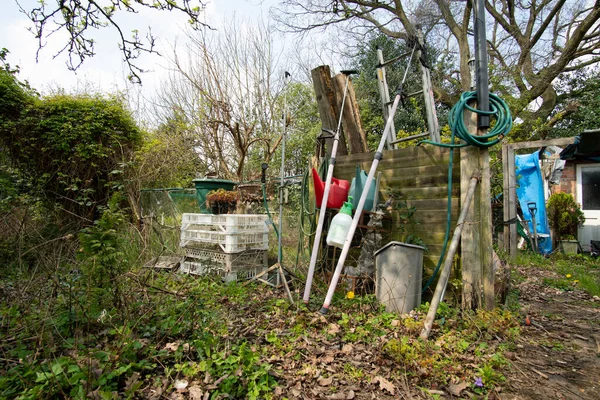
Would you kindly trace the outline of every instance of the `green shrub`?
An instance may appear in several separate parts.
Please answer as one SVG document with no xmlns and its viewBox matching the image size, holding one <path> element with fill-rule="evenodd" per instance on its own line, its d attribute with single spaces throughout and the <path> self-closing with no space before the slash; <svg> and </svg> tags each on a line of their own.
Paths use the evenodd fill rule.
<svg viewBox="0 0 600 400">
<path fill-rule="evenodd" d="M 577 228 L 585 222 L 585 217 L 579 206 L 575 201 L 572 195 L 564 193 L 554 193 L 549 199 L 546 206 L 549 223 L 554 233 L 554 239 L 558 241 L 577 237 Z"/>
</svg>

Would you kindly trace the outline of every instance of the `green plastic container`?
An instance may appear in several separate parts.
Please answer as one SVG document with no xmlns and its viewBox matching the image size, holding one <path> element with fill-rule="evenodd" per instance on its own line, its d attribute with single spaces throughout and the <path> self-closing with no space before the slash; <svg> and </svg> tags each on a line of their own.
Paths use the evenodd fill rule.
<svg viewBox="0 0 600 400">
<path fill-rule="evenodd" d="M 201 213 L 211 213 L 206 207 L 206 196 L 210 191 L 222 188 L 226 190 L 232 190 L 237 183 L 229 180 L 204 178 L 206 179 L 194 179 L 193 182 L 195 184 L 197 201 L 200 208 Z"/>
<path fill-rule="evenodd" d="M 361 166 L 356 166 L 355 178 L 352 179 L 352 182 L 350 187 L 349 194 L 352 198 L 352 205 L 354 210 L 356 209 L 359 201 L 362 195 L 368 176 L 366 172 L 359 167 Z M 376 186 L 374 180 L 370 187 L 363 209 L 366 211 L 372 211 L 374 206 L 375 192 Z"/>
</svg>

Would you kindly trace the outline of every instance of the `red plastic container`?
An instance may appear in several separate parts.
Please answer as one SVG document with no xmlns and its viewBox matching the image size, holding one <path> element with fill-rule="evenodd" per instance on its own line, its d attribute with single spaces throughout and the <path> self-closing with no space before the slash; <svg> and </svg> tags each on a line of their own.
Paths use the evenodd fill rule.
<svg viewBox="0 0 600 400">
<path fill-rule="evenodd" d="M 341 180 L 333 177 L 327 202 L 327 208 L 341 208 L 347 199 L 350 186 L 349 180 Z M 320 208 L 324 194 L 325 182 L 321 180 L 317 171 L 313 167 L 312 171 L 317 207 Z"/>
</svg>

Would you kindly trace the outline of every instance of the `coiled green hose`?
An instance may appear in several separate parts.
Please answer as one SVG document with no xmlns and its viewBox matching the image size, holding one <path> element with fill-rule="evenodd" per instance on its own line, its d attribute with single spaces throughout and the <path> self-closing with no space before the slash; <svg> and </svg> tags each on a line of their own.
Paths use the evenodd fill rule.
<svg viewBox="0 0 600 400">
<path fill-rule="evenodd" d="M 448 121 L 452 134 L 450 143 L 440 143 L 424 140 L 418 144 L 426 143 L 446 148 L 450 148 L 450 156 L 448 172 L 447 211 L 446 231 L 441 254 L 436 267 L 432 275 L 423 288 L 422 292 L 426 291 L 437 276 L 446 253 L 451 228 L 452 186 L 453 154 L 454 148 L 466 147 L 470 145 L 484 148 L 488 148 L 500 142 L 510 131 L 513 125 L 512 116 L 508 105 L 499 97 L 491 92 L 489 95 L 491 111 L 478 110 L 472 107 L 467 103 L 477 101 L 477 93 L 473 91 L 462 93 L 459 100 L 452 108 L 448 117 Z M 495 118 L 495 122 L 493 126 L 486 135 L 476 136 L 469 132 L 464 122 L 464 113 L 465 109 L 478 114 L 490 116 Z M 456 137 L 462 139 L 465 143 L 454 143 Z"/>
</svg>

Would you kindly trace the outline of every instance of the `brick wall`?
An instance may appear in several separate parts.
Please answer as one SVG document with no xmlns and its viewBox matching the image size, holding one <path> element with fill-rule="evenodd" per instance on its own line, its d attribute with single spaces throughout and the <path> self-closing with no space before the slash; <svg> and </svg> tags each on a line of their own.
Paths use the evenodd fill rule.
<svg viewBox="0 0 600 400">
<path fill-rule="evenodd" d="M 576 164 L 571 162 L 567 162 L 564 168 L 559 185 L 552 185 L 552 193 L 565 193 L 572 194 L 577 202 L 576 177 Z"/>
</svg>

